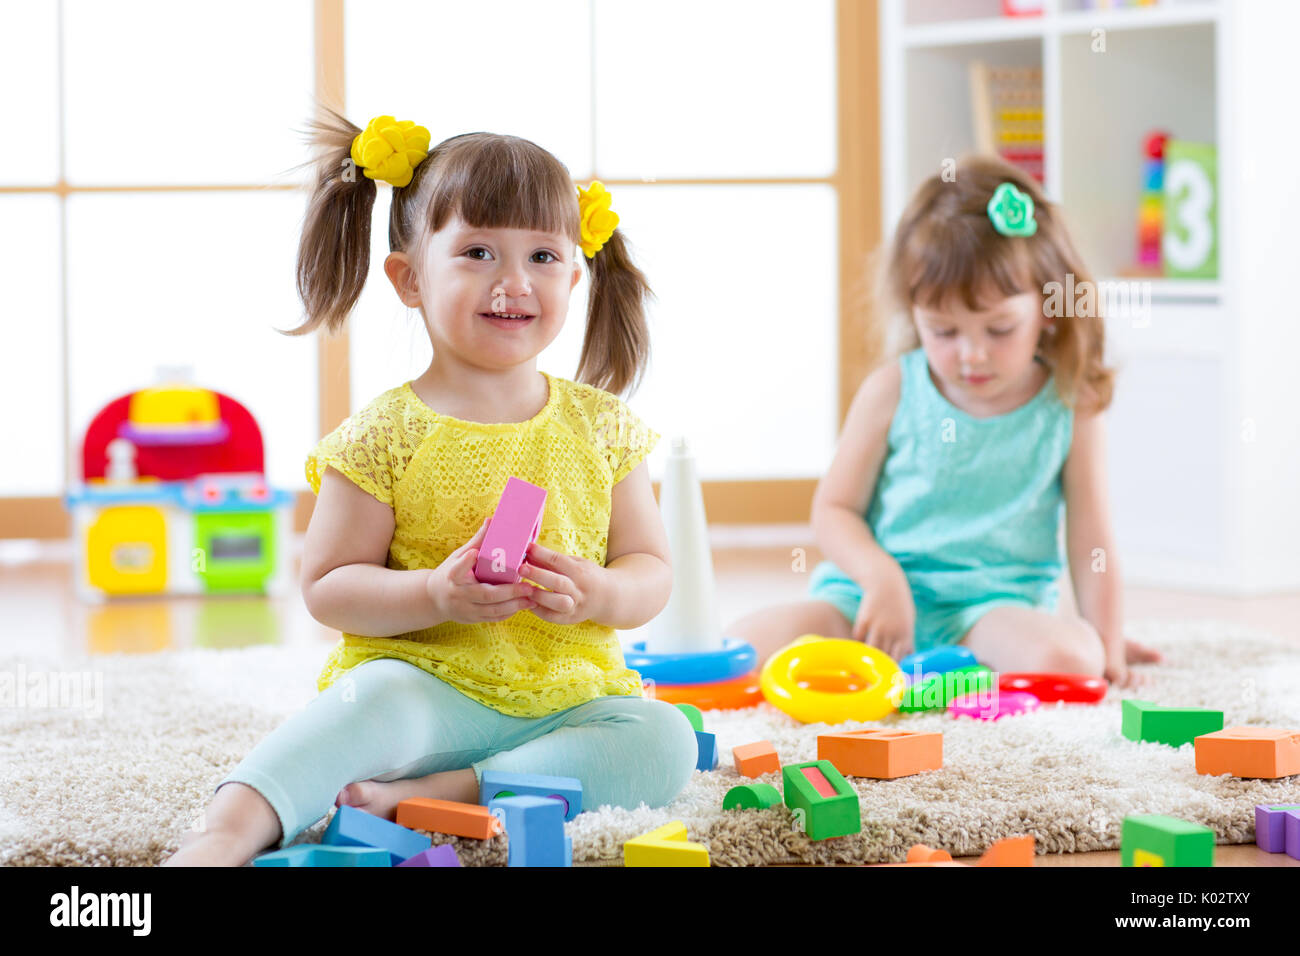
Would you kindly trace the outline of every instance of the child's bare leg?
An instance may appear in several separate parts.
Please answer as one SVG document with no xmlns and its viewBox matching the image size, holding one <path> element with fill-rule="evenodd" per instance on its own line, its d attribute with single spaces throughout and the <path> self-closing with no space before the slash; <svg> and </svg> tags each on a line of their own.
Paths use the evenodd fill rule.
<svg viewBox="0 0 1300 956">
<path fill-rule="evenodd" d="M 757 611 L 737 621 L 724 630 L 725 635 L 747 641 L 756 648 L 759 667 L 776 652 L 804 634 L 815 634 L 826 637 L 848 639 L 852 636 L 852 625 L 834 605 L 827 601 L 809 600 Z"/>
<path fill-rule="evenodd" d="M 477 803 L 479 794 L 477 778 L 472 767 L 458 770 L 439 772 L 420 777 L 389 781 L 369 780 L 350 784 L 341 790 L 335 802 L 337 806 L 349 805 L 389 820 L 395 820 L 397 804 L 404 800 L 417 797 L 439 799 L 472 804 Z"/>
<path fill-rule="evenodd" d="M 203 830 L 186 835 L 179 850 L 161 865 L 168 866 L 241 866 L 261 851 L 279 842 L 281 835 L 281 826 L 277 815 L 268 802 L 254 789 L 242 783 L 233 782 L 220 786 L 202 817 Z"/>
<path fill-rule="evenodd" d="M 1100 637 L 1090 623 L 1079 617 L 1063 617 L 1027 607 L 1006 606 L 996 608 L 984 615 L 967 633 L 961 642 L 973 652 L 979 661 L 1000 672 L 1055 672 L 1102 676 L 1105 664 L 1104 650 Z"/>
</svg>

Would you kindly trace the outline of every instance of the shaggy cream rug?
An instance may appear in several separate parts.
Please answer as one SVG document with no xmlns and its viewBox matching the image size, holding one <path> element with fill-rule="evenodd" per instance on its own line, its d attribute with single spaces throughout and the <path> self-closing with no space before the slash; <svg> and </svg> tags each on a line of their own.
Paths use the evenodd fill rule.
<svg viewBox="0 0 1300 956">
<path fill-rule="evenodd" d="M 1300 726 L 1300 648 L 1275 636 L 1220 622 L 1135 622 L 1127 634 L 1166 652 L 1167 663 L 1144 668 L 1152 682 L 1138 691 L 1114 692 L 1101 705 L 1047 705 L 1038 712 L 988 723 L 939 715 L 895 715 L 874 725 L 944 733 L 944 769 L 888 782 L 851 778 L 861 797 L 861 834 L 815 842 L 796 831 L 787 808 L 722 812 L 725 791 L 744 780 L 731 767 L 731 747 L 763 738 L 772 740 L 784 763 L 816 759 L 816 736 L 826 725 L 802 725 L 769 706 L 705 713 L 706 728 L 716 732 L 723 764 L 715 772 L 697 773 L 672 805 L 656 809 L 593 808 L 568 824 L 576 865 L 619 863 L 623 842 L 671 820 L 682 820 L 718 865 L 897 862 L 919 841 L 961 856 L 976 855 L 1000 838 L 1032 833 L 1040 853 L 1118 849 L 1121 820 L 1128 814 L 1162 813 L 1208 825 L 1224 844 L 1253 842 L 1253 806 L 1266 802 L 1300 802 L 1300 777 L 1263 781 L 1197 775 L 1190 743 L 1179 749 L 1129 741 L 1120 735 L 1120 696 L 1223 709 L 1227 725 Z M 0 655 L 0 865 L 152 865 L 169 856 L 199 817 L 215 785 L 259 739 L 311 699 L 324 649 L 259 648 L 167 652 L 144 656 L 97 656 L 74 665 Z M 435 842 L 453 842 L 465 865 L 505 865 L 505 837 L 486 842 L 434 835 Z M 299 836 L 298 842 L 318 842 L 326 819 Z M 69 676 L 79 668 L 90 674 L 79 682 Z M 779 773 L 762 778 L 781 789 Z"/>
</svg>

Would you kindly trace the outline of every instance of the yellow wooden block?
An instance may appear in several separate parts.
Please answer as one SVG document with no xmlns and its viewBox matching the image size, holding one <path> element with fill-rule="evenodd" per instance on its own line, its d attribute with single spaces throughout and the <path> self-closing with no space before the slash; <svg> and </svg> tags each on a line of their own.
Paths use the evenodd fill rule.
<svg viewBox="0 0 1300 956">
<path fill-rule="evenodd" d="M 624 864 L 628 867 L 673 867 L 710 866 L 708 852 L 704 845 L 687 842 L 687 828 L 681 821 L 673 821 L 645 834 L 624 843 Z"/>
</svg>

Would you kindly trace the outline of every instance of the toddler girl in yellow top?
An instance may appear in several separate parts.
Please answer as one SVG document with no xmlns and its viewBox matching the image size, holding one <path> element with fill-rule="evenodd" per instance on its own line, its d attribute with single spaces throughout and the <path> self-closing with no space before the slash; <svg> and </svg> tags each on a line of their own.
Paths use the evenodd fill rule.
<svg viewBox="0 0 1300 956">
<path fill-rule="evenodd" d="M 697 746 L 690 723 L 676 707 L 642 697 L 639 675 L 625 666 L 615 629 L 639 627 L 665 607 L 671 584 L 668 547 L 644 460 L 658 439 L 615 395 L 635 386 L 648 359 L 644 276 L 633 266 L 603 185 L 577 189 L 556 157 L 527 140 L 481 132 L 452 137 L 428 151 L 429 133 L 412 122 L 377 116 L 364 132 L 328 109 L 313 127 L 322 152 L 300 248 L 297 283 L 308 318 L 294 333 L 340 328 L 361 292 L 368 270 L 369 226 L 379 178 L 393 185 L 386 273 L 404 305 L 419 309 L 433 345 L 433 361 L 420 377 L 381 394 L 322 440 L 307 460 L 307 477 L 318 498 L 304 544 L 302 592 L 313 617 L 344 632 L 318 679 L 319 697 L 260 743 L 219 786 L 206 815 L 207 832 L 184 845 L 169 863 L 241 862 L 274 843 L 283 846 L 336 805 L 350 804 L 392 820 L 398 801 L 418 796 L 476 803 L 483 769 L 578 777 L 585 807 L 662 805 L 680 793 L 696 764 Z M 489 519 L 511 475 L 547 489 L 544 519 L 515 585 L 479 584 L 473 572 Z M 584 258 L 591 276 L 586 335 L 576 383 L 537 370 L 535 357 L 559 334 Z"/>
</svg>

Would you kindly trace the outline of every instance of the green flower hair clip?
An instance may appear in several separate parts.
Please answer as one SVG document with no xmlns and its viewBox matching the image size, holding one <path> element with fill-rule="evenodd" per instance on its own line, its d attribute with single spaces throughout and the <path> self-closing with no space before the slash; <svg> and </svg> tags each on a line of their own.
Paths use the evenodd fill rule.
<svg viewBox="0 0 1300 956">
<path fill-rule="evenodd" d="M 987 213 L 995 229 L 1001 234 L 1007 236 L 1033 236 L 1037 230 L 1037 223 L 1034 217 L 1034 205 L 1032 197 L 1022 192 L 1012 182 L 1003 182 L 997 188 L 987 205 Z"/>
</svg>

